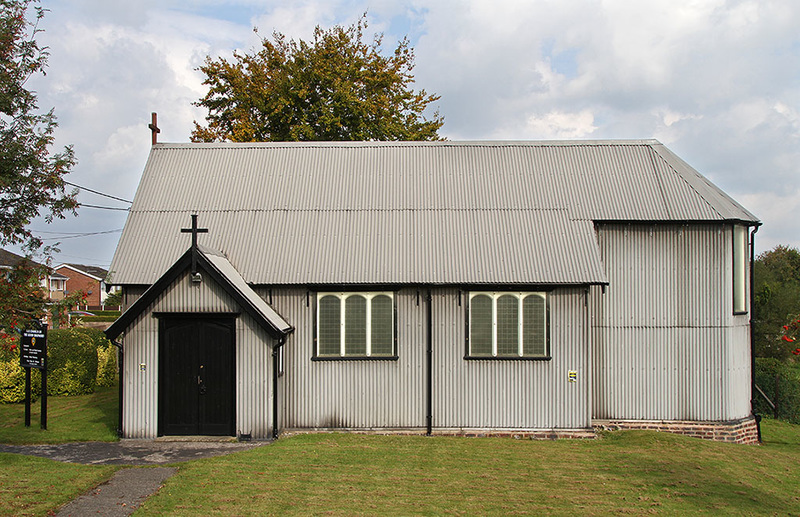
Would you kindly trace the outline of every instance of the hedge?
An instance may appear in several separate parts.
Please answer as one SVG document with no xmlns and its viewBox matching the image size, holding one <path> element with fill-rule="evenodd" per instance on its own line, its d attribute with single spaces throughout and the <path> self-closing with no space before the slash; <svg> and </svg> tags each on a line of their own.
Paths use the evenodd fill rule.
<svg viewBox="0 0 800 517">
<path fill-rule="evenodd" d="M 117 376 L 116 349 L 105 337 L 101 330 L 86 328 L 72 328 L 70 329 L 53 329 L 48 332 L 48 395 L 75 395 L 93 393 L 96 386 L 114 386 Z M 11 403 L 24 401 L 25 370 L 19 366 L 18 338 L 14 337 L 0 338 L 0 403 Z M 39 370 L 32 370 L 32 397 L 39 398 L 41 384 Z"/>
<path fill-rule="evenodd" d="M 800 424 L 800 366 L 773 358 L 756 358 L 756 383 L 777 407 L 773 410 L 760 394 L 754 394 L 756 410 L 759 414 L 772 416 L 796 424 Z"/>
<path fill-rule="evenodd" d="M 17 336 L 0 336 L 0 403 L 13 403 L 25 401 L 25 371 L 19 364 L 19 341 Z M 39 370 L 33 370 L 31 385 L 32 397 L 35 401 L 39 397 L 41 390 L 41 379 Z"/>
</svg>

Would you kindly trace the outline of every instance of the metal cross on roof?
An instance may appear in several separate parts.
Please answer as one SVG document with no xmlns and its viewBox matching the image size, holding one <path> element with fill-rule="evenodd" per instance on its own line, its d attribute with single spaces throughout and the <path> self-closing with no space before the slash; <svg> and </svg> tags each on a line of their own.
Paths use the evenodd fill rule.
<svg viewBox="0 0 800 517">
<path fill-rule="evenodd" d="M 197 258 L 197 233 L 208 233 L 208 228 L 198 228 L 197 222 L 198 216 L 196 213 L 191 215 L 192 224 L 192 228 L 182 228 L 180 233 L 192 233 L 192 273 L 194 276 L 197 272 L 196 266 Z"/>
</svg>

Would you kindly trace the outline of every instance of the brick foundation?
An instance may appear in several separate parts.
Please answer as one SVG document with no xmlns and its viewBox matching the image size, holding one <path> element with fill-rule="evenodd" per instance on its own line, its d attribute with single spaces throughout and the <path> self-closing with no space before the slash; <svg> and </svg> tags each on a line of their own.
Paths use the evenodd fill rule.
<svg viewBox="0 0 800 517">
<path fill-rule="evenodd" d="M 538 429 L 530 430 L 508 429 L 496 429 L 434 428 L 431 433 L 435 436 L 491 437 L 503 437 L 517 439 L 552 440 L 561 439 L 595 439 L 597 431 L 634 430 L 646 430 L 679 434 L 710 440 L 741 444 L 758 444 L 758 434 L 755 418 L 749 417 L 741 420 L 720 422 L 716 421 L 660 421 L 638 420 L 594 420 L 592 429 Z M 354 429 L 348 428 L 326 429 L 307 429 L 286 429 L 281 432 L 281 436 L 310 433 L 341 432 L 364 434 L 391 435 L 424 435 L 426 430 L 418 428 L 392 429 Z"/>
<path fill-rule="evenodd" d="M 710 440 L 741 444 L 758 444 L 757 424 L 753 416 L 740 420 L 720 422 L 716 421 L 657 421 L 635 420 L 595 420 L 593 424 L 596 430 L 648 430 L 680 434 Z"/>
<path fill-rule="evenodd" d="M 597 435 L 594 429 L 548 429 L 530 430 L 508 429 L 465 429 L 457 428 L 449 429 L 435 428 L 431 431 L 433 436 L 487 437 L 501 437 L 517 439 L 547 440 L 566 439 L 595 439 Z M 310 433 L 340 432 L 362 434 L 389 435 L 425 435 L 425 429 L 416 428 L 402 429 L 351 429 L 347 428 L 325 429 L 286 429 L 281 432 L 281 436 Z"/>
</svg>

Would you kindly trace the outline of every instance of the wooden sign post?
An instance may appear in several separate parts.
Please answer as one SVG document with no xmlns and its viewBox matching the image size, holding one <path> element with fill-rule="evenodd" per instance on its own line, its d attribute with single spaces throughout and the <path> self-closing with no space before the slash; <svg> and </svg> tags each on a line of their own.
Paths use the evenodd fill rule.
<svg viewBox="0 0 800 517">
<path fill-rule="evenodd" d="M 39 369 L 41 373 L 41 429 L 47 430 L 47 325 L 36 324 L 27 329 L 23 330 L 20 342 L 20 364 L 26 371 L 25 426 L 30 428 L 31 406 L 31 368 Z"/>
</svg>

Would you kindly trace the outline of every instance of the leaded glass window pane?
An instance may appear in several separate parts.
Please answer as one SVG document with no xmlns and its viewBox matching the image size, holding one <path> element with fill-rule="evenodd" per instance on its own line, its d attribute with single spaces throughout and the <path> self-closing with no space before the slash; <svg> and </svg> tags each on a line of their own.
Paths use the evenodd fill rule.
<svg viewBox="0 0 800 517">
<path fill-rule="evenodd" d="M 742 226 L 735 226 L 733 233 L 734 248 L 733 253 L 733 311 L 736 313 L 743 313 L 747 311 L 746 287 L 747 283 L 747 263 L 746 261 L 748 241 L 747 234 L 747 228 Z"/>
<path fill-rule="evenodd" d="M 526 356 L 546 356 L 546 307 L 544 297 L 537 295 L 528 295 L 523 302 L 523 354 Z"/>
<path fill-rule="evenodd" d="M 371 356 L 384 355 L 389 356 L 393 355 L 393 303 L 391 297 L 384 295 L 377 295 L 371 301 Z"/>
<path fill-rule="evenodd" d="M 470 301 L 470 354 L 474 356 L 492 356 L 492 298 L 486 295 L 476 295 Z"/>
<path fill-rule="evenodd" d="M 366 300 L 363 296 L 357 295 L 351 295 L 345 301 L 345 356 L 357 355 L 366 356 Z"/>
<path fill-rule="evenodd" d="M 507 294 L 500 296 L 497 300 L 497 356 L 519 356 L 519 312 L 518 299 L 516 295 Z"/>
<path fill-rule="evenodd" d="M 340 337 L 341 339 L 340 304 L 340 299 L 336 296 L 328 295 L 322 297 L 319 302 L 318 325 L 318 355 L 323 356 L 336 356 L 340 355 L 341 348 Z"/>
</svg>

